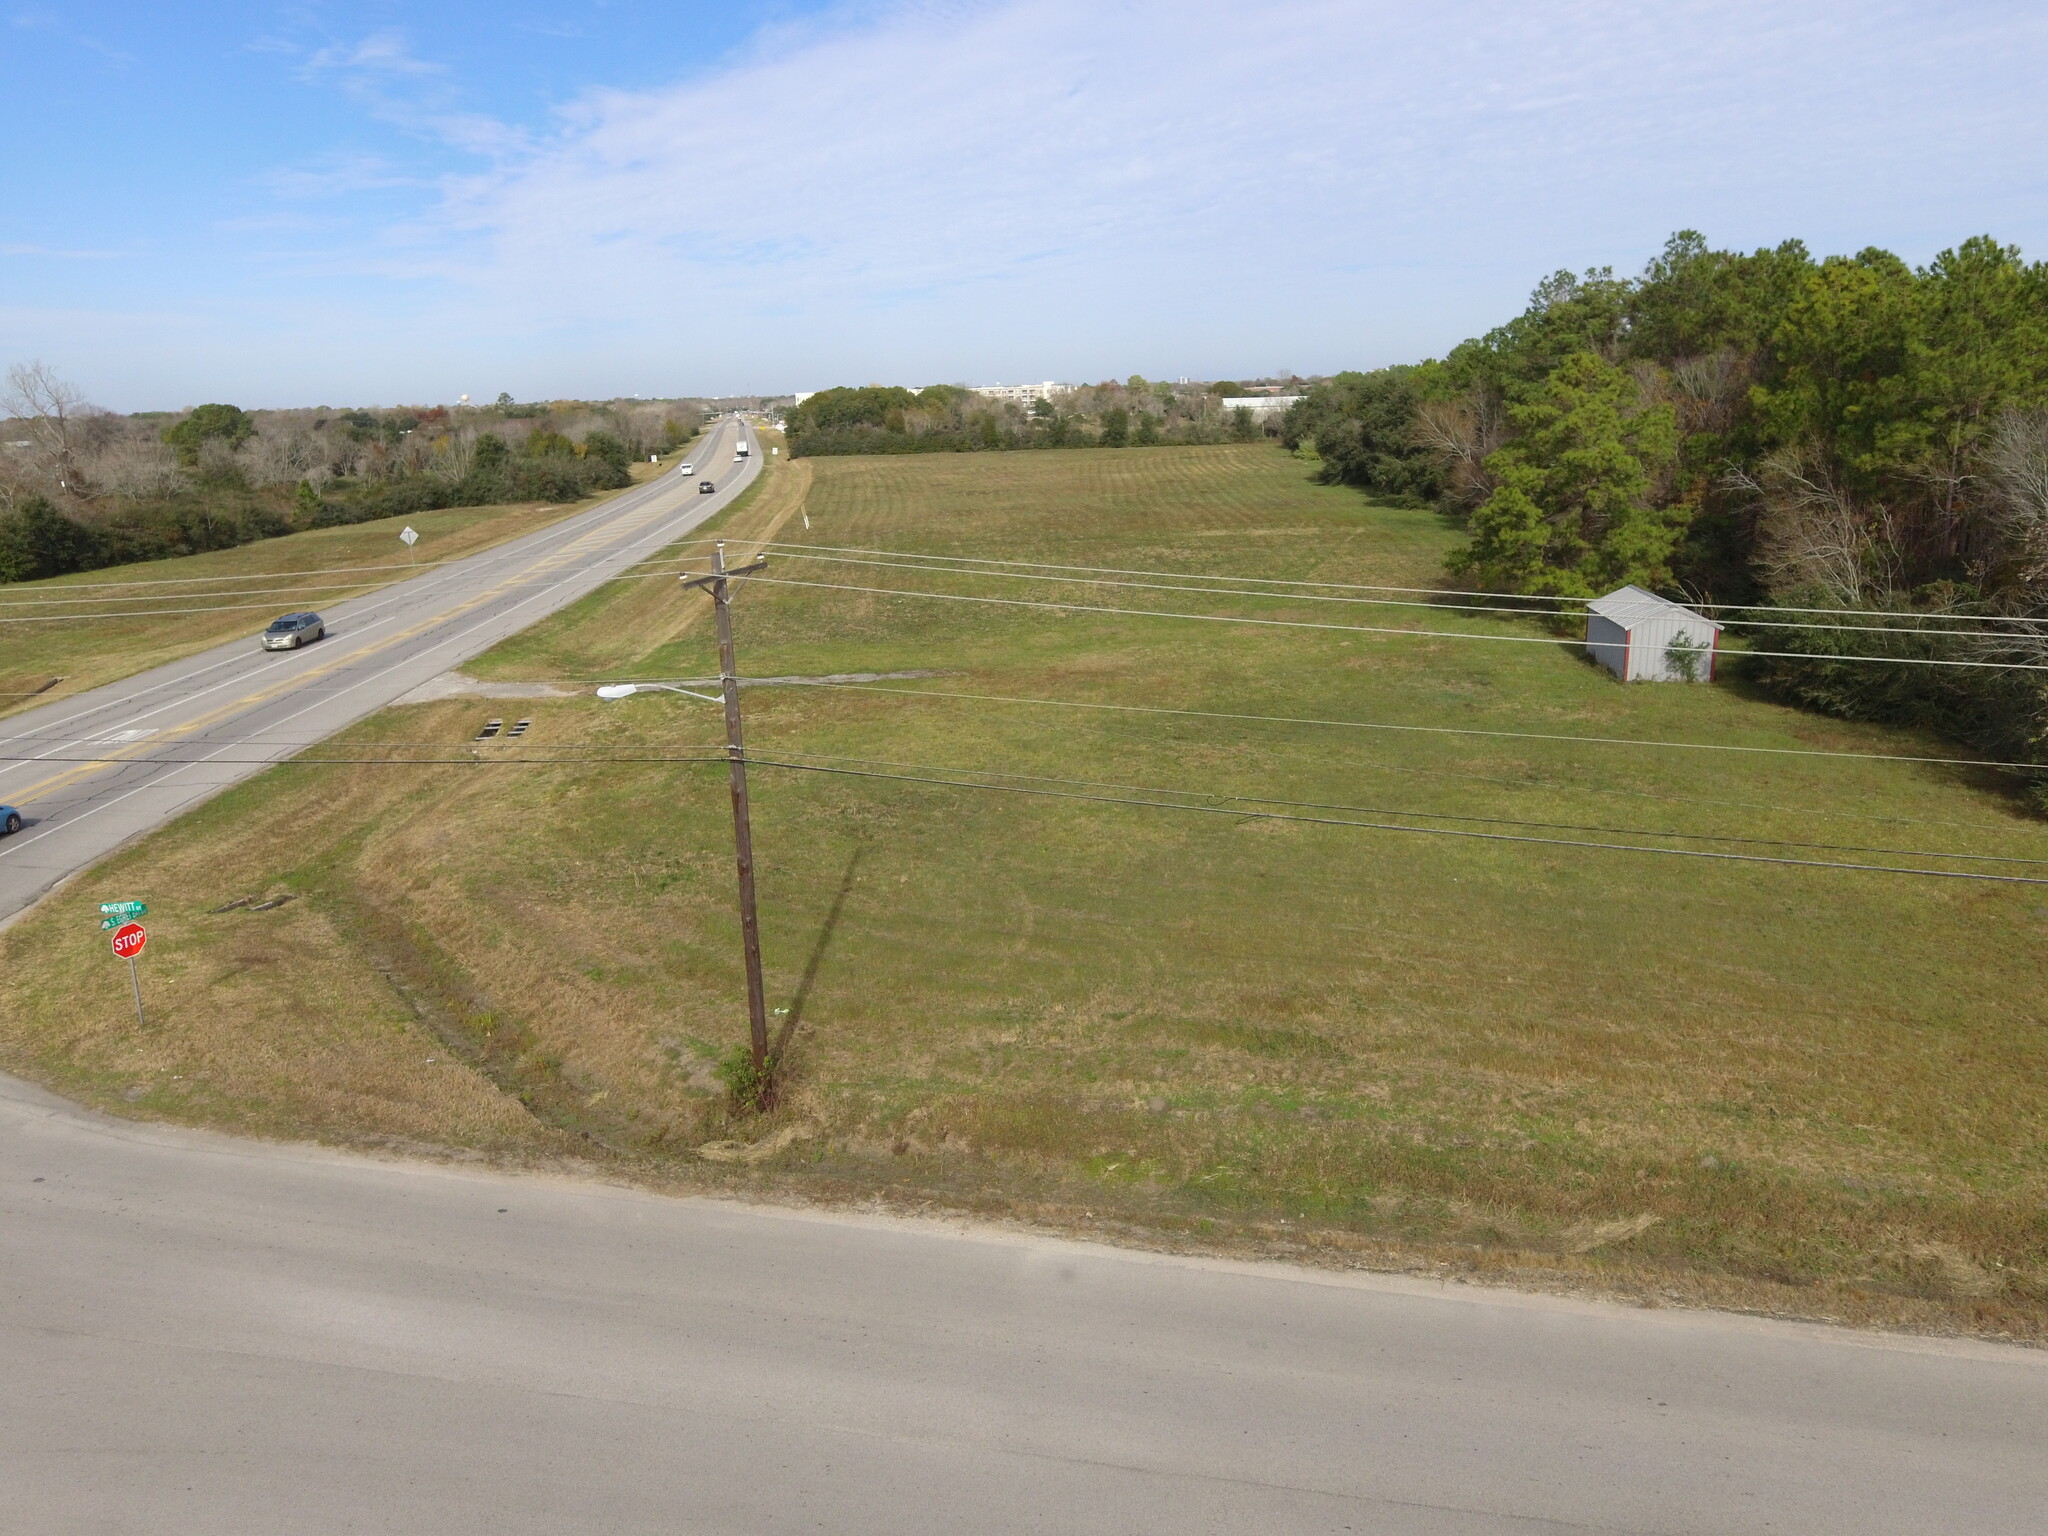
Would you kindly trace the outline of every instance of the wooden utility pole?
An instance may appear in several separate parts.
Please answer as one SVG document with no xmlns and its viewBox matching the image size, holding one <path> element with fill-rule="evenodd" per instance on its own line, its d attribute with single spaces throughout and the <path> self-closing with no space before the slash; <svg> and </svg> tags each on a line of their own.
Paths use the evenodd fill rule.
<svg viewBox="0 0 2048 1536">
<path fill-rule="evenodd" d="M 730 579 L 757 571 L 767 564 L 763 555 L 736 573 L 727 570 L 723 540 L 716 542 L 711 576 L 683 579 L 686 585 L 704 587 L 714 600 L 726 728 L 741 918 L 745 956 L 752 1057 L 758 1074 L 767 1070 L 769 1038 L 757 913 L 743 729 L 730 606 Z"/>
</svg>

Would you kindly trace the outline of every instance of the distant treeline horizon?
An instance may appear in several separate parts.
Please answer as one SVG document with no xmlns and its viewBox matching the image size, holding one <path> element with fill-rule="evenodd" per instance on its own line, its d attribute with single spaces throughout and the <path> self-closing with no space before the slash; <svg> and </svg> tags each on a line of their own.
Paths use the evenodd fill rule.
<svg viewBox="0 0 2048 1536">
<path fill-rule="evenodd" d="M 25 363 L 9 372 L 7 437 L 0 447 L 0 582 L 22 581 L 218 549 L 298 531 L 450 507 L 516 502 L 567 502 L 630 484 L 629 464 L 692 439 L 705 412 L 696 402 L 516 403 L 507 396 L 482 407 L 248 411 L 219 401 L 179 413 L 149 412 L 125 416 L 97 409 L 47 367 Z"/>
<path fill-rule="evenodd" d="M 1135 374 L 1124 380 L 1076 386 L 1032 403 L 993 398 L 961 385 L 937 384 L 918 390 L 894 386 L 840 387 L 817 392 L 790 409 L 785 418 L 792 456 L 997 451 L 1046 448 L 1125 447 L 1253 441 L 1278 429 L 1248 408 L 1227 409 L 1222 400 L 1245 390 L 1233 380 L 1191 385 L 1153 381 Z"/>
</svg>

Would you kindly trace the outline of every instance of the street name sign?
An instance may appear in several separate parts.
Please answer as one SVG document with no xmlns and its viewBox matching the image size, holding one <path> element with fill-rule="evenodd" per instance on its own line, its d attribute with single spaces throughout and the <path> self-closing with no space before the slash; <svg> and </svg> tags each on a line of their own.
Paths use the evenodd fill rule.
<svg viewBox="0 0 2048 1536">
<path fill-rule="evenodd" d="M 130 901 L 102 902 L 98 908 L 103 914 L 118 915 L 132 917 L 146 913 L 149 909 L 145 903 L 129 900 Z"/>
</svg>

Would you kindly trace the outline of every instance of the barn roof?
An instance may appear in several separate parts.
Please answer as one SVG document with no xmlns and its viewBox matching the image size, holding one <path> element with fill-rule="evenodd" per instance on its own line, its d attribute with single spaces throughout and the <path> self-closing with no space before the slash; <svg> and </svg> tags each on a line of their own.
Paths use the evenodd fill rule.
<svg viewBox="0 0 2048 1536">
<path fill-rule="evenodd" d="M 1613 622 L 1626 630 L 1652 620 L 1682 616 L 1709 623 L 1718 631 L 1722 625 L 1681 604 L 1677 604 L 1635 585 L 1628 585 L 1587 603 L 1589 611 Z"/>
</svg>

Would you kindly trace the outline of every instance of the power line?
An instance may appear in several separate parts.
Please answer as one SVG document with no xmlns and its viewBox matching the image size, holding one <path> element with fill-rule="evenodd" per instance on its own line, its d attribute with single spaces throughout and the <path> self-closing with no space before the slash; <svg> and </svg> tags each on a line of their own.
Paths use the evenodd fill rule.
<svg viewBox="0 0 2048 1536">
<path fill-rule="evenodd" d="M 1302 592 L 1279 593 L 1238 586 L 1220 586 L 1215 583 L 1263 578 L 1212 577 L 1197 575 L 1173 576 L 1170 580 L 1147 582 L 1013 570 L 974 570 L 960 564 L 940 564 L 953 557 L 921 556 L 885 560 L 848 556 L 798 553 L 784 558 L 990 578 L 1269 599 L 1276 601 L 1311 602 L 1504 615 L 1514 617 L 1549 616 L 1538 610 L 1503 608 L 1474 603 L 1449 604 L 1408 599 L 1375 598 Z M 2024 635 L 1988 636 L 1964 630 L 1876 625 L 1821 624 L 1793 621 L 1741 620 L 1748 627 L 1803 631 L 1978 638 L 2028 638 Z M 658 577 L 668 572 L 636 571 L 627 574 L 635 578 Z M 1915 618 L 1943 618 L 1938 615 L 1910 615 Z"/>
<path fill-rule="evenodd" d="M 1526 775 L 1511 777 L 1372 760 L 1368 766 L 1377 771 L 1432 778 L 1461 780 L 1519 790 L 1536 790 L 1567 795 L 1582 794 L 1645 800 L 1666 804 L 1700 806 L 1833 820 L 1848 819 L 1889 825 L 1934 827 L 1997 834 L 2007 834 L 2011 828 L 1981 823 L 1919 817 L 1879 815 L 1806 806 L 1786 806 L 1763 802 L 1737 801 L 1700 796 L 1678 795 L 1606 785 L 1590 785 Z M 0 721 L 0 742 L 12 745 L 49 741 L 76 741 L 76 731 L 68 729 L 6 734 L 4 721 Z M 325 737 L 297 739 L 279 738 L 265 734 L 261 744 L 269 747 L 309 749 L 324 745 L 337 748 L 359 745 L 351 742 L 333 742 Z M 1065 707 L 1121 708 L 1117 706 L 1071 705 L 1070 701 L 1036 701 L 932 691 L 930 697 L 949 699 L 968 699 L 1010 703 L 1050 702 Z M 393 748 L 446 748 L 446 738 L 431 741 L 381 740 L 359 743 L 366 747 Z M 507 703 L 507 698 L 484 695 L 455 695 L 442 702 Z M 521 740 L 524 748 L 563 752 L 581 750 L 573 745 L 557 746 L 527 738 Z M 779 685 L 823 687 L 861 687 L 857 685 L 777 679 Z M 1223 718 L 1259 721 L 1282 719 L 1278 717 L 1224 715 Z M 1875 761 L 1944 761 L 1869 755 Z M 0 755 L 0 761 L 68 761 L 43 757 L 11 759 Z M 1287 722 L 1294 723 L 1352 724 L 1369 729 L 1376 727 L 1361 722 Z M 508 738 L 478 738 L 476 744 L 502 743 Z M 1153 710 L 1148 712 L 1203 714 L 1198 711 Z M 878 690 L 920 695 L 924 690 Z M 1543 740 L 1581 740 L 1568 737 L 1537 737 Z M 714 682 L 718 679 L 692 679 L 684 681 L 699 683 Z M 1640 743 L 1644 745 L 1694 745 L 1690 744 Z M 101 761 L 95 758 L 69 761 Z M 121 759 L 121 761 L 147 761 L 143 759 Z M 750 680 L 739 679 L 743 687 Z M 661 680 L 667 686 L 674 680 Z M 128 745 L 147 745 L 142 741 Z M 809 753 L 797 755 L 829 756 Z M 565 693 L 558 697 L 575 697 Z"/>
<path fill-rule="evenodd" d="M 1400 816 L 1418 820 L 1453 820 L 1537 829 L 1586 831 L 1617 836 L 1656 837 L 1679 841 L 1719 841 L 1826 851 L 1852 851 L 1929 859 L 2040 864 L 2045 860 L 1927 850 L 1864 849 L 1796 840 L 1597 827 L 1302 802 L 1194 791 L 903 764 L 856 767 L 831 766 L 833 762 L 872 763 L 876 760 L 796 753 L 819 761 L 748 755 L 748 765 L 1175 811 L 1491 841 L 1864 872 L 1877 872 L 2048 886 L 2048 878 L 1664 847 L 1648 844 L 1616 843 L 1359 820 L 1356 816 Z M 200 763 L 268 767 L 321 766 L 364 767 L 550 767 L 730 764 L 728 748 L 705 746 L 690 754 L 614 754 L 541 758 L 490 753 L 437 757 L 230 758 L 222 756 L 125 759 L 56 757 L 0 760 L 166 766 Z M 1337 810 L 1354 814 L 1334 817 L 1183 803 L 1190 798 L 1218 799 L 1237 804 Z M 989 777 L 1017 778 L 1073 787 L 1064 789 L 980 782 Z M 1124 790 L 1119 796 L 1083 792 L 1090 787 Z M 920 769 L 912 774 L 879 771 L 882 766 Z"/>
<path fill-rule="evenodd" d="M 2048 858 L 1825 843 L 1799 839 L 1563 823 L 1499 816 L 1431 812 L 1324 802 L 1303 802 L 1267 796 L 1238 795 L 1219 791 L 1176 789 L 991 770 L 940 767 L 819 753 L 797 752 L 786 755 L 821 761 L 861 763 L 876 766 L 1123 791 L 1131 794 L 1166 795 L 1304 810 L 1324 810 L 1363 815 L 1404 817 L 1424 821 L 1448 821 L 1617 836 L 1662 838 L 1685 841 L 1703 841 L 1920 858 L 1943 858 L 1977 862 L 2048 865 Z"/>
<path fill-rule="evenodd" d="M 965 783 L 957 780 L 789 762 L 752 756 L 748 761 L 756 766 L 989 791 L 1202 814 L 1347 827 L 1355 829 L 1500 842 L 1847 871 L 1883 873 L 2027 885 L 2048 885 L 2048 878 L 1835 861 L 1810 860 L 1754 854 L 1609 843 L 1439 827 L 1420 827 L 1268 811 L 1245 811 L 1032 787 Z"/>
<path fill-rule="evenodd" d="M 12 608 L 122 604 L 156 601 L 190 600 L 195 601 L 288 593 L 374 590 L 394 583 L 364 580 L 352 582 L 325 584 L 299 584 L 270 588 L 244 588 L 232 591 L 202 592 L 169 594 L 149 593 L 126 597 L 109 596 L 99 597 L 15 599 L 0 597 L 0 613 Z M 116 608 L 102 613 L 82 616 L 127 617 L 127 613 Z"/>
<path fill-rule="evenodd" d="M 1348 633 L 1378 634 L 1425 640 L 1441 639 L 1583 647 L 1581 638 L 1502 635 L 1379 626 L 1347 625 L 1290 620 L 1152 610 L 1135 610 L 1092 605 L 882 588 L 762 576 L 754 579 L 767 584 L 900 597 L 1056 611 L 1176 619 L 1190 621 Z M 1740 654 L 1766 658 L 1839 661 L 1999 670 L 2027 670 L 2048 672 L 2048 663 L 2005 662 L 1844 654 L 1819 657 L 1807 653 L 1748 650 Z"/>
<path fill-rule="evenodd" d="M 192 617 L 215 613 L 250 611 L 275 611 L 277 603 L 259 604 L 222 604 L 190 608 L 124 611 L 107 613 L 80 613 L 56 615 L 0 616 L 0 623 L 70 622 L 79 623 L 108 619 L 128 620 L 137 617 Z"/>
<path fill-rule="evenodd" d="M 1022 566 L 1038 569 L 1121 576 L 1145 576 L 1163 579 L 1210 580 L 1242 579 L 1269 585 L 1426 595 L 1476 597 L 1502 601 L 1585 605 L 1590 599 L 1548 594 L 1522 594 L 1491 591 L 1258 577 L 1210 577 L 1197 574 L 1122 568 L 1109 568 L 985 557 L 934 555 L 852 546 L 822 546 L 770 541 L 764 547 L 780 550 L 950 561 L 963 564 Z M 1693 601 L 1689 606 L 1727 612 L 1803 613 L 1868 618 L 1874 610 L 1761 604 L 1729 604 Z M 1947 615 L 1910 613 L 1901 616 L 1990 623 L 2028 623 L 2037 621 L 2002 615 Z M 707 543 L 701 539 L 682 539 L 670 547 Z"/>
<path fill-rule="evenodd" d="M 41 592 L 89 588 L 123 588 L 144 586 L 193 585 L 214 582 L 272 579 L 296 576 L 315 576 L 371 571 L 392 571 L 410 573 L 474 558 L 474 554 L 433 560 L 360 566 L 346 566 L 294 571 L 259 571 L 238 575 L 231 573 L 113 582 L 64 582 L 48 585 L 21 583 Z"/>
<path fill-rule="evenodd" d="M 1756 746 L 1719 743 L 1657 741 L 1652 739 L 1594 737 L 1465 727 L 1450 727 L 1309 717 L 1297 717 L 1015 696 L 986 695 L 934 689 L 890 687 L 876 684 L 799 682 L 788 685 L 1048 707 L 1207 718 L 1249 722 L 1546 742 L 1579 745 L 1602 745 L 1948 766 L 1995 768 L 2048 772 L 2048 765 L 2025 762 Z"/>
</svg>

